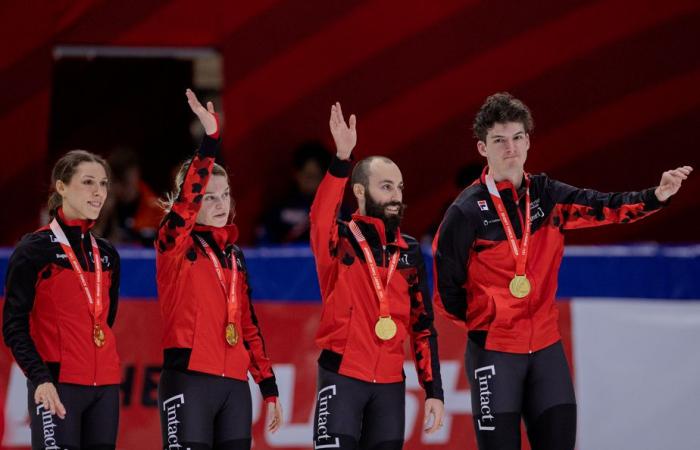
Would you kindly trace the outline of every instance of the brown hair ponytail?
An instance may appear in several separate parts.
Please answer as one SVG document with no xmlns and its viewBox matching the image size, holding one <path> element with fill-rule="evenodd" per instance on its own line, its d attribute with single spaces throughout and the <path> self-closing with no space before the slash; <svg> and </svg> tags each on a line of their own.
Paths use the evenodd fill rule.
<svg viewBox="0 0 700 450">
<path fill-rule="evenodd" d="M 100 156 L 84 150 L 72 150 L 67 153 L 56 162 L 52 170 L 50 194 L 47 203 L 49 214 L 51 218 L 56 216 L 58 208 L 62 206 L 63 200 L 62 196 L 54 189 L 58 180 L 68 184 L 75 173 L 78 166 L 84 162 L 94 162 L 102 165 L 108 175 L 110 174 L 109 166 L 105 159 Z"/>
</svg>

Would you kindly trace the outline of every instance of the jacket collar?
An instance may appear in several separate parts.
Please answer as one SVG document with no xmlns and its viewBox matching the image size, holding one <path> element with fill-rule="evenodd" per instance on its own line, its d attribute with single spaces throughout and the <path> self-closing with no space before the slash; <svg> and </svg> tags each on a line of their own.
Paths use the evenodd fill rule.
<svg viewBox="0 0 700 450">
<path fill-rule="evenodd" d="M 521 182 L 520 188 L 516 191 L 514 186 L 510 180 L 504 180 L 496 183 L 496 187 L 498 191 L 511 190 L 514 199 L 518 199 L 524 194 L 527 180 L 530 176 L 530 174 L 526 172 L 523 173 L 523 178 Z M 488 172 L 489 166 L 485 166 L 479 179 L 480 183 L 486 187 L 486 176 Z"/>
<path fill-rule="evenodd" d="M 364 215 L 361 215 L 358 210 L 352 216 L 352 220 L 358 224 L 365 235 L 365 237 L 370 243 L 374 240 L 378 239 L 382 246 L 396 246 L 402 249 L 407 249 L 408 245 L 403 238 L 399 228 L 397 228 L 395 237 L 392 242 L 387 242 L 387 235 L 384 223 L 381 219 Z"/>
<path fill-rule="evenodd" d="M 62 208 L 58 208 L 56 216 L 56 219 L 67 234 L 72 232 L 77 233 L 84 234 L 92 228 L 94 227 L 96 221 L 89 219 L 66 219 L 64 214 Z"/>
<path fill-rule="evenodd" d="M 205 236 L 210 236 L 223 251 L 229 244 L 235 244 L 238 238 L 239 234 L 236 224 L 231 224 L 221 227 L 217 227 L 206 225 L 196 224 L 193 229 L 193 233 Z"/>
</svg>

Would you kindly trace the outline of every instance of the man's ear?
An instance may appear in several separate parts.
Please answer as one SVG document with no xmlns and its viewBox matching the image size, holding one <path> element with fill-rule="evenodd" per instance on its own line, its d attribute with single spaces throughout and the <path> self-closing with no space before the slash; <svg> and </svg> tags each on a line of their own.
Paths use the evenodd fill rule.
<svg viewBox="0 0 700 450">
<path fill-rule="evenodd" d="M 480 155 L 484 156 L 485 157 L 487 156 L 486 149 L 486 145 L 483 141 L 479 140 L 477 143 L 477 149 Z"/>
<path fill-rule="evenodd" d="M 359 198 L 364 198 L 365 191 L 365 187 L 362 184 L 356 183 L 353 186 L 353 194 L 354 194 L 356 198 L 361 199 Z"/>
</svg>

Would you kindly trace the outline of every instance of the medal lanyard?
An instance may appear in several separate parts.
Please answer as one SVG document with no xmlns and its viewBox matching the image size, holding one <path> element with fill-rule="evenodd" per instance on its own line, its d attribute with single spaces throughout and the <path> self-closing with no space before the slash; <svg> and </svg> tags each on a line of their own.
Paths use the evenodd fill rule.
<svg viewBox="0 0 700 450">
<path fill-rule="evenodd" d="M 50 224 L 50 229 L 56 237 L 64 252 L 67 256 L 80 282 L 88 302 L 90 313 L 93 317 L 93 321 L 97 323 L 103 309 L 102 294 L 102 266 L 99 249 L 96 240 L 92 234 L 89 234 L 91 242 L 95 272 L 96 288 L 94 299 L 90 290 L 86 276 L 79 263 L 75 253 L 71 247 L 67 238 L 58 221 L 55 218 Z"/>
<path fill-rule="evenodd" d="M 234 250 L 231 253 L 231 261 L 232 273 L 229 290 L 227 295 L 226 285 L 223 270 L 220 263 L 213 250 L 202 237 L 196 236 L 207 254 L 214 267 L 224 293 L 226 297 L 228 320 L 229 323 L 235 323 L 235 320 L 238 314 L 239 305 L 237 299 L 236 287 L 239 273 Z"/>
<path fill-rule="evenodd" d="M 380 317 L 386 317 L 390 316 L 390 311 L 388 302 L 386 298 L 386 290 L 388 289 L 390 281 L 397 267 L 399 259 L 399 253 L 398 249 L 391 257 L 387 274 L 386 288 L 382 285 L 382 281 L 373 255 L 369 245 L 366 240 L 359 227 L 353 220 L 349 225 L 350 229 L 361 248 L 364 254 L 376 294 L 379 301 L 380 313 Z"/>
<path fill-rule="evenodd" d="M 516 262 L 516 275 L 524 275 L 529 245 L 529 240 L 531 231 L 530 194 L 529 190 L 530 182 L 529 177 L 526 176 L 525 211 L 525 222 L 520 247 L 518 244 L 516 236 L 512 225 L 510 221 L 504 204 L 492 176 L 488 173 L 485 177 L 487 187 L 500 219 L 505 231 L 513 255 Z"/>
</svg>

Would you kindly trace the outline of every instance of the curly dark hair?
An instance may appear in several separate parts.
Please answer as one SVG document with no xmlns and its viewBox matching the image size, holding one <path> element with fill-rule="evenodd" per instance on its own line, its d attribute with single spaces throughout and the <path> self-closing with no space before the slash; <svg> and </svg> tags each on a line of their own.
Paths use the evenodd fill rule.
<svg viewBox="0 0 700 450">
<path fill-rule="evenodd" d="M 522 124 L 526 133 L 531 133 L 534 128 L 534 122 L 529 108 L 521 101 L 517 99 L 507 92 L 499 92 L 488 97 L 477 113 L 474 120 L 473 125 L 474 136 L 481 141 L 486 141 L 487 132 L 497 123 L 518 122 Z"/>
</svg>

